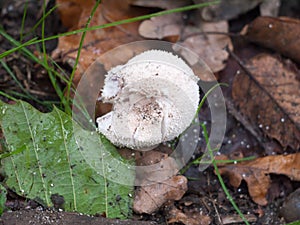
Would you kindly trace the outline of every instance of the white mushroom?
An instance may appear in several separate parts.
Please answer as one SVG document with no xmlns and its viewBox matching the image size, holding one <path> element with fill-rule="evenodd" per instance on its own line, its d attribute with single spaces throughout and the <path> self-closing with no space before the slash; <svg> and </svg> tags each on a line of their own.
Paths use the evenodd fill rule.
<svg viewBox="0 0 300 225">
<path fill-rule="evenodd" d="M 153 148 L 160 143 L 171 140 L 180 135 L 191 123 L 196 113 L 199 101 L 199 88 L 197 84 L 198 78 L 194 74 L 191 68 L 180 58 L 168 52 L 157 50 L 149 50 L 138 55 L 129 60 L 125 65 L 120 65 L 111 69 L 107 74 L 105 80 L 105 84 L 102 91 L 102 98 L 104 102 L 109 102 L 113 104 L 113 110 L 104 116 L 97 118 L 98 130 L 108 138 L 114 145 L 136 149 L 149 149 Z"/>
</svg>

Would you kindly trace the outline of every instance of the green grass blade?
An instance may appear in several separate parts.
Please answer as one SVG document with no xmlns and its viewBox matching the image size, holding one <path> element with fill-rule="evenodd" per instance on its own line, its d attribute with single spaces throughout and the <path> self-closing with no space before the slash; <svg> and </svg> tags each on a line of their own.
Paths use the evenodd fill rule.
<svg viewBox="0 0 300 225">
<path fill-rule="evenodd" d="M 24 27 L 27 14 L 28 4 L 28 0 L 26 0 L 23 12 L 22 23 L 21 23 L 20 38 L 20 42 L 24 41 L 23 40 Z"/>
<path fill-rule="evenodd" d="M 80 41 L 79 46 L 77 53 L 76 60 L 75 58 L 75 63 L 73 67 L 72 72 L 70 76 L 70 78 L 67 84 L 66 99 L 67 102 L 69 102 L 70 98 L 71 85 L 72 86 L 75 73 L 79 60 L 84 41 L 86 34 L 87 31 L 85 30 L 82 34 Z M 96 11 L 101 1 L 102 0 L 97 0 L 86 23 L 85 27 L 87 30 L 89 26 L 92 19 L 93 18 Z"/>
<path fill-rule="evenodd" d="M 0 91 L 0 95 L 1 95 L 6 98 L 13 101 L 17 101 L 18 99 L 15 98 L 4 92 Z"/>
<path fill-rule="evenodd" d="M 52 7 L 49 11 L 45 12 L 45 14 L 43 14 L 42 18 L 40 18 L 36 24 L 32 27 L 28 33 L 29 34 L 35 31 L 40 24 L 55 10 L 58 8 L 58 5 L 56 5 Z M 25 37 L 27 36 L 26 34 Z"/>
<path fill-rule="evenodd" d="M 225 86 L 228 87 L 228 84 L 224 83 L 218 83 L 216 84 L 207 91 L 204 96 L 201 100 L 198 106 L 195 116 L 195 118 L 197 118 L 200 111 L 200 109 L 201 109 L 209 94 L 214 90 L 216 90 L 214 89 L 221 86 Z"/>
<path fill-rule="evenodd" d="M 227 188 L 221 176 L 217 165 L 215 161 L 215 160 L 212 161 L 215 171 L 215 172 L 217 176 L 223 190 L 226 195 L 227 198 L 230 202 L 238 214 L 244 222 L 246 225 L 250 225 L 249 223 L 234 201 Z M 208 133 L 205 124 L 202 124 L 201 126 L 203 130 L 204 135 L 208 150 L 212 159 L 214 158 L 213 152 L 210 145 L 209 140 Z"/>
<path fill-rule="evenodd" d="M 6 71 L 12 78 L 20 89 L 25 93 L 28 95 L 30 94 L 28 92 L 19 81 L 13 72 L 9 67 L 6 62 L 5 62 L 2 60 L 0 60 L 0 62 L 2 66 Z"/>
<path fill-rule="evenodd" d="M 36 42 L 38 38 L 34 38 L 22 44 L 21 44 L 15 40 L 10 36 L 2 29 L 0 27 L 0 35 L 1 35 L 9 41 L 16 46 L 16 47 L 6 51 L 0 54 L 1 55 L 0 58 L 1 59 L 19 50 L 25 49 L 28 50 L 24 47 L 31 45 L 31 44 L 35 44 L 35 40 Z"/>
<path fill-rule="evenodd" d="M 44 68 L 46 69 L 51 82 L 63 105 L 66 113 L 70 115 L 71 113 L 71 107 L 69 103 L 68 99 L 66 99 L 63 92 L 59 86 L 58 86 L 56 81 L 56 77 L 57 76 L 53 75 L 57 73 L 49 66 L 48 61 L 48 56 L 46 50 L 46 44 L 44 40 L 45 36 L 45 20 L 46 19 L 42 20 L 42 44 L 43 62 Z M 45 18 L 46 12 L 46 0 L 44 0 L 43 9 L 43 18 Z"/>
<path fill-rule="evenodd" d="M 286 224 L 287 225 L 300 225 L 300 220 L 296 221 Z"/>
<path fill-rule="evenodd" d="M 69 103 L 66 100 L 64 96 L 63 92 L 57 84 L 57 82 L 55 77 L 53 74 L 57 75 L 58 74 L 53 68 L 49 66 L 47 60 L 47 56 L 44 55 L 43 60 L 41 60 L 30 51 L 26 48 L 25 49 L 24 44 L 22 44 L 14 39 L 9 35 L 7 33 L 0 29 L 0 35 L 2 35 L 20 50 L 22 53 L 33 61 L 43 66 L 48 72 L 51 71 L 50 76 L 50 80 L 55 90 L 67 112 L 71 112 L 71 108 Z M 37 102 L 39 102 L 36 98 L 32 98 Z"/>
</svg>

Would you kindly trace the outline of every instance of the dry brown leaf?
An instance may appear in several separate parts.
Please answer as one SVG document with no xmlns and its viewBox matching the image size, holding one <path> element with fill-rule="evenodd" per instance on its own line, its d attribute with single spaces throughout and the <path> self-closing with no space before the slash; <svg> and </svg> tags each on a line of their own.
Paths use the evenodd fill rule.
<svg viewBox="0 0 300 225">
<path fill-rule="evenodd" d="M 180 44 L 196 53 L 208 66 L 213 72 L 217 72 L 221 70 L 225 67 L 225 62 L 228 58 L 228 52 L 223 49 L 227 46 L 231 49 L 233 48 L 230 37 L 226 34 L 228 31 L 228 25 L 227 21 L 211 22 L 206 22 L 200 19 L 199 11 L 192 14 L 190 20 L 192 24 L 188 25 L 181 14 L 174 14 L 153 18 L 142 22 L 139 28 L 140 35 L 147 38 L 158 39 L 165 39 L 171 37 L 177 40 L 181 38 Z M 195 59 L 194 55 L 191 58 L 190 53 L 184 53 L 182 47 L 178 52 L 180 52 L 182 56 L 186 57 L 186 59 L 192 66 Z M 224 35 L 208 33 L 207 32 L 225 33 Z M 176 45 L 173 50 L 177 51 Z"/>
<path fill-rule="evenodd" d="M 168 14 L 170 15 L 166 15 L 158 17 L 154 17 L 149 20 L 147 20 L 143 21 L 139 27 L 139 31 L 140 35 L 146 38 L 159 39 L 163 39 L 167 37 L 174 36 L 179 36 L 181 32 L 181 30 L 183 26 L 182 20 L 182 16 L 179 14 Z"/>
<path fill-rule="evenodd" d="M 240 185 L 242 180 L 245 180 L 248 186 L 249 193 L 254 202 L 260 205 L 265 205 L 268 203 L 266 197 L 271 181 L 269 174 L 280 174 L 288 176 L 291 180 L 300 181 L 300 153 L 295 154 L 285 155 L 269 156 L 256 159 L 252 161 L 248 161 L 235 164 L 229 164 L 225 166 L 222 166 L 219 168 L 220 174 L 228 176 L 232 186 L 237 187 Z"/>
<path fill-rule="evenodd" d="M 150 151 L 142 152 L 136 154 L 136 165 L 141 167 L 136 171 L 136 183 L 144 185 L 154 184 L 158 184 L 159 182 L 164 181 L 171 178 L 178 173 L 178 167 L 176 162 L 174 158 L 168 156 L 168 154 L 160 152 L 155 150 Z"/>
<path fill-rule="evenodd" d="M 171 178 L 163 182 L 153 184 L 145 186 L 140 187 L 136 192 L 133 206 L 133 210 L 137 213 L 146 213 L 150 214 L 156 210 L 166 202 L 169 200 L 179 200 L 184 195 L 187 190 L 187 179 L 183 176 L 179 175 Z"/>
<path fill-rule="evenodd" d="M 141 39 L 137 32 L 139 23 L 130 23 L 119 26 L 87 32 L 85 37 L 84 46 L 82 50 L 81 55 L 75 76 L 74 82 L 76 85 L 82 74 L 95 59 L 105 52 L 113 48 L 123 44 Z M 108 0 L 104 0 L 96 11 L 94 16 L 91 21 L 90 26 L 100 25 L 141 15 L 145 13 L 145 10 L 137 10 L 130 7 L 131 0 L 116 0 L 112 1 Z M 95 2 L 94 0 L 81 1 L 79 0 L 57 0 L 58 9 L 62 20 L 62 23 L 71 30 L 79 29 L 84 27 L 89 17 Z M 58 46 L 52 55 L 54 58 L 61 57 L 63 61 L 68 63 L 73 67 L 76 57 L 79 44 L 81 38 L 81 34 L 76 34 L 78 35 L 64 36 L 59 38 Z"/>
<path fill-rule="evenodd" d="M 292 18 L 285 18 L 261 17 L 257 17 L 254 21 L 250 23 L 246 29 L 246 37 L 251 41 L 259 44 L 263 46 L 271 49 L 282 54 L 299 63 L 300 63 L 300 20 Z"/>
<path fill-rule="evenodd" d="M 209 216 L 201 214 L 200 212 L 185 212 L 185 213 L 178 209 L 174 206 L 172 206 L 172 208 L 166 213 L 168 213 L 167 217 L 168 219 L 167 223 L 169 224 L 178 223 L 182 223 L 186 225 L 209 225 L 211 222 L 211 220 Z"/>
<path fill-rule="evenodd" d="M 299 149 L 300 143 L 300 84 L 299 80 L 300 76 L 299 72 L 293 64 L 289 61 L 282 62 L 282 61 L 273 56 L 265 54 L 261 54 L 250 59 L 246 66 L 253 78 L 252 79 L 244 73 L 238 74 L 234 80 L 232 90 L 232 96 L 241 113 L 249 120 L 253 127 L 256 127 L 269 137 L 276 139 L 285 149 L 289 146 L 295 150 Z"/>
<path fill-rule="evenodd" d="M 183 176 L 175 176 L 178 172 L 177 164 L 173 158 L 167 155 L 172 152 L 171 148 L 161 145 L 155 149 L 150 151 L 138 152 L 135 153 L 136 165 L 140 167 L 136 172 L 136 180 L 142 186 L 136 190 L 135 195 L 133 206 L 134 211 L 138 213 L 151 213 L 156 210 L 166 202 L 170 200 L 179 200 L 183 196 L 187 189 L 187 179 Z"/>
<path fill-rule="evenodd" d="M 221 3 L 216 5 L 209 6 L 202 9 L 201 12 L 202 18 L 208 21 L 212 21 L 227 20 L 235 18 L 239 15 L 248 11 L 252 9 L 262 2 L 264 1 L 262 0 L 242 0 L 244 1 L 236 0 L 221 0 Z M 195 3 L 208 2 L 210 1 L 208 0 L 193 0 Z M 272 0 L 268 0 L 266 1 L 270 1 Z"/>
<path fill-rule="evenodd" d="M 185 31 L 189 37 L 184 40 L 181 44 L 195 52 L 209 67 L 213 72 L 217 72 L 221 70 L 226 66 L 225 62 L 228 58 L 228 52 L 224 49 L 227 45 L 230 49 L 234 48 L 232 46 L 231 39 L 227 35 L 223 35 L 205 34 L 205 32 L 213 32 L 228 33 L 228 25 L 227 21 L 211 22 L 204 22 L 202 21 L 197 28 L 188 27 Z M 200 35 L 196 33 L 200 31 Z M 195 35 L 192 34 L 195 33 Z"/>
</svg>

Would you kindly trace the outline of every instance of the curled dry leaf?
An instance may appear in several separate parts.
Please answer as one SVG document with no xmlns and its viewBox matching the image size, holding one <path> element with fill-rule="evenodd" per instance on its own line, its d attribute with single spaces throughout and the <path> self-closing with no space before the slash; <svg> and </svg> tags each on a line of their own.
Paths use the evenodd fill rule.
<svg viewBox="0 0 300 225">
<path fill-rule="evenodd" d="M 300 76 L 299 72 L 293 64 L 289 61 L 284 62 L 271 55 L 261 54 L 250 59 L 246 66 L 251 74 L 251 78 L 244 73 L 237 75 L 234 80 L 232 90 L 232 95 L 235 102 L 242 114 L 249 120 L 253 127 L 257 127 L 257 129 L 261 129 L 264 134 L 271 138 L 275 139 L 285 148 L 289 146 L 295 150 L 299 149 L 300 143 L 300 84 L 299 80 Z"/>
<path fill-rule="evenodd" d="M 291 18 L 286 18 L 258 17 L 251 23 L 250 23 L 246 29 L 246 37 L 251 41 L 273 50 L 282 54 L 299 63 L 300 63 L 300 20 Z"/>
<path fill-rule="evenodd" d="M 297 154 L 283 155 L 262 157 L 251 161 L 242 162 L 237 164 L 230 164 L 223 166 L 219 167 L 220 174 L 224 175 L 229 176 L 230 182 L 232 186 L 237 187 L 240 185 L 242 180 L 245 180 L 248 186 L 249 193 L 254 202 L 260 205 L 265 205 L 268 203 L 266 197 L 271 181 L 269 174 L 280 174 L 288 176 L 291 180 L 300 181 L 300 153 L 295 153 Z"/>
<path fill-rule="evenodd" d="M 187 180 L 184 176 L 178 175 L 179 176 L 174 176 L 166 181 L 141 187 L 136 191 L 135 196 L 133 207 L 134 211 L 138 213 L 147 213 L 149 214 L 155 211 L 167 201 L 170 200 L 180 200 L 187 190 Z"/>
</svg>

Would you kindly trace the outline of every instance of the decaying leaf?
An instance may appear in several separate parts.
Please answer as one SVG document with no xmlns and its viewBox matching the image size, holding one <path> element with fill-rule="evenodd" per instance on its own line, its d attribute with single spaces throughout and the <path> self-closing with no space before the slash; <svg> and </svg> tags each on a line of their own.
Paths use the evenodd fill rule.
<svg viewBox="0 0 300 225">
<path fill-rule="evenodd" d="M 206 22 L 202 21 L 196 28 L 190 27 L 187 29 L 185 31 L 188 37 L 181 43 L 183 46 L 188 48 L 194 51 L 209 67 L 213 72 L 217 72 L 221 70 L 226 66 L 225 62 L 228 58 L 228 52 L 223 49 L 227 46 L 231 49 L 233 48 L 230 37 L 225 34 L 228 32 L 228 25 L 227 21 L 211 22 Z M 206 34 L 206 32 L 216 32 L 225 33 L 224 35 L 214 34 Z"/>
<path fill-rule="evenodd" d="M 151 184 L 155 185 L 162 181 L 168 180 L 178 173 L 178 167 L 174 158 L 167 156 L 169 155 L 160 151 L 161 147 L 159 146 L 155 149 L 150 151 L 140 152 L 139 154 L 135 154 L 136 164 L 140 168 L 136 172 L 136 182 L 144 186 Z"/>
<path fill-rule="evenodd" d="M 209 225 L 211 222 L 211 220 L 209 216 L 208 215 L 204 215 L 198 212 L 183 212 L 174 206 L 172 206 L 172 208 L 168 211 L 168 215 L 167 216 L 168 220 L 167 223 L 169 224 L 178 223 L 182 223 L 186 225 Z"/>
<path fill-rule="evenodd" d="M 258 5 L 261 4 L 260 8 L 262 16 L 263 15 L 270 15 L 275 16 L 277 15 L 280 4 L 280 0 L 242 0 L 244 1 L 236 0 L 221 0 L 221 4 L 214 5 L 201 9 L 201 14 L 203 19 L 208 21 L 212 21 L 227 20 L 232 19 L 238 17 L 238 15 L 242 14 L 254 8 Z M 197 3 L 205 2 L 209 2 L 209 0 L 192 0 Z"/>
<path fill-rule="evenodd" d="M 118 26 L 87 32 L 84 43 L 74 81 L 76 84 L 81 76 L 81 75 L 95 59 L 105 52 L 122 44 L 142 39 L 138 34 L 138 23 L 131 23 Z M 104 0 L 96 11 L 94 16 L 91 21 L 90 26 L 102 25 L 108 23 L 141 15 L 145 13 L 145 10 L 137 10 L 130 7 L 131 0 L 116 0 L 114 1 Z M 70 30 L 79 29 L 84 27 L 90 15 L 92 8 L 94 7 L 95 1 L 91 0 L 84 1 L 72 0 L 57 0 L 58 9 L 63 23 Z M 61 57 L 63 61 L 69 63 L 72 67 L 74 64 L 81 36 L 82 35 L 78 35 L 64 36 L 60 37 L 57 48 L 52 55 L 55 58 Z"/>
<path fill-rule="evenodd" d="M 234 80 L 232 90 L 232 95 L 235 102 L 239 109 L 249 120 L 253 127 L 256 127 L 269 137 L 276 139 L 285 149 L 289 146 L 295 150 L 299 149 L 300 143 L 300 84 L 299 80 L 300 76 L 299 72 L 293 64 L 289 61 L 282 61 L 273 56 L 265 54 L 261 54 L 250 59 L 246 66 L 252 76 L 252 79 L 244 73 L 238 74 Z"/>
<path fill-rule="evenodd" d="M 134 211 L 138 213 L 147 213 L 149 214 L 155 211 L 167 201 L 170 200 L 179 200 L 184 195 L 187 190 L 187 178 L 181 175 L 177 175 L 165 181 L 141 187 L 136 191 L 135 196 L 133 207 Z"/>
<path fill-rule="evenodd" d="M 139 31 L 140 35 L 146 38 L 164 39 L 164 38 L 172 36 L 179 36 L 183 27 L 182 18 L 181 14 L 168 14 L 170 15 L 166 15 L 158 17 L 154 17 L 148 20 L 143 21 L 139 27 Z"/>
<path fill-rule="evenodd" d="M 259 44 L 263 46 L 271 49 L 282 54 L 299 63 L 300 63 L 300 20 L 292 18 L 280 17 L 281 18 L 265 17 L 258 17 L 251 23 L 250 23 L 246 29 L 246 37 L 251 41 Z"/>
<path fill-rule="evenodd" d="M 270 174 L 280 174 L 288 176 L 291 180 L 300 181 L 300 153 L 296 153 L 294 154 L 286 155 L 268 156 L 256 159 L 251 161 L 247 161 L 236 164 L 228 164 L 224 166 L 219 167 L 220 174 L 228 176 L 232 186 L 237 187 L 240 185 L 242 180 L 245 180 L 248 186 L 249 193 L 254 202 L 260 205 L 266 205 L 268 202 L 266 198 L 267 193 L 271 183 Z"/>
<path fill-rule="evenodd" d="M 221 70 L 225 67 L 225 62 L 228 57 L 228 53 L 223 49 L 227 46 L 232 49 L 231 39 L 226 34 L 222 35 L 218 34 L 205 34 L 208 32 L 228 33 L 228 25 L 227 21 L 213 22 L 206 22 L 200 19 L 197 13 L 193 15 L 193 20 L 195 24 L 191 25 L 186 25 L 182 15 L 178 14 L 174 14 L 153 18 L 142 22 L 139 28 L 139 32 L 141 36 L 148 38 L 162 39 L 172 37 L 178 37 L 175 39 L 182 39 L 178 43 L 185 47 L 190 49 L 198 55 L 209 67 L 213 72 L 217 72 Z M 189 54 L 183 53 L 184 49 L 181 49 L 181 54 L 185 56 Z M 187 60 L 191 63 L 189 57 L 186 57 Z"/>
</svg>

